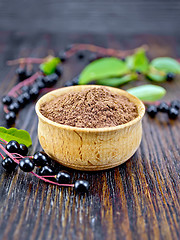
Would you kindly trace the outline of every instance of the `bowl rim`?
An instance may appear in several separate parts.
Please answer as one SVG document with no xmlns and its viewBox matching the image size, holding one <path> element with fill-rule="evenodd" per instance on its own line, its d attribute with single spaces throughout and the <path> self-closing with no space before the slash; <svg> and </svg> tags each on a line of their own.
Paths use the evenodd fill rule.
<svg viewBox="0 0 180 240">
<path fill-rule="evenodd" d="M 52 126 L 67 130 L 82 132 L 97 132 L 95 133 L 102 132 L 106 132 L 113 131 L 125 128 L 131 126 L 135 124 L 142 119 L 145 113 L 145 107 L 142 101 L 133 95 L 124 90 L 112 87 L 101 85 L 78 85 L 74 86 L 66 87 L 59 88 L 55 90 L 49 92 L 42 96 L 37 102 L 35 106 L 35 110 L 38 117 L 45 122 Z M 130 97 L 130 102 L 132 98 L 133 99 L 136 101 L 134 102 L 138 108 L 138 117 L 137 117 L 129 122 L 113 127 L 93 128 L 85 128 L 75 127 L 63 124 L 58 123 L 51 120 L 42 115 L 40 111 L 41 102 L 45 97 L 54 93 L 60 92 L 66 89 L 70 89 L 71 90 L 75 88 L 83 89 L 82 88 L 82 87 L 85 88 L 101 87 L 105 87 L 109 89 L 109 90 L 114 89 L 122 93 L 125 93 L 125 96 Z M 138 107 L 137 105 L 138 102 Z"/>
</svg>

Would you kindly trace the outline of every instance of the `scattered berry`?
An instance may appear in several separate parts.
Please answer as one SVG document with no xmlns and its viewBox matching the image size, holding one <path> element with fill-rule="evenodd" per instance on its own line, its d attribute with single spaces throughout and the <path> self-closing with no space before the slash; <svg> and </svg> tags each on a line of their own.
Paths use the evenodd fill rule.
<svg viewBox="0 0 180 240">
<path fill-rule="evenodd" d="M 37 173 L 41 176 L 43 176 L 50 175 L 48 176 L 52 175 L 55 175 L 53 168 L 49 166 L 43 166 L 43 167 L 39 169 L 39 173 Z"/>
<path fill-rule="evenodd" d="M 67 81 L 64 85 L 64 87 L 74 86 L 73 85 L 73 83 L 71 81 Z"/>
<path fill-rule="evenodd" d="M 26 70 L 26 78 L 27 78 L 31 77 L 34 73 L 35 72 L 31 69 L 32 70 Z"/>
<path fill-rule="evenodd" d="M 7 157 L 2 161 L 2 165 L 5 170 L 6 168 L 6 170 L 11 172 L 12 171 L 16 168 L 17 164 L 9 157 Z"/>
<path fill-rule="evenodd" d="M 49 162 L 49 160 L 47 154 L 41 151 L 39 151 L 35 153 L 33 157 L 33 161 L 36 166 L 44 166 L 48 164 Z"/>
<path fill-rule="evenodd" d="M 27 172 L 31 172 L 34 168 L 35 166 L 32 160 L 31 159 L 26 157 L 26 158 L 21 159 L 19 163 L 19 166 L 22 171 Z"/>
<path fill-rule="evenodd" d="M 29 93 L 30 95 L 30 99 L 34 100 L 38 97 L 39 93 L 39 91 L 38 87 L 34 86 L 30 89 Z"/>
<path fill-rule="evenodd" d="M 180 108 L 180 101 L 179 100 L 175 100 L 171 102 L 171 106 L 172 108 L 176 108 L 178 111 Z"/>
<path fill-rule="evenodd" d="M 15 123 L 16 118 L 16 114 L 13 112 L 12 111 L 8 112 L 5 116 L 5 119 L 8 125 L 11 125 Z"/>
<path fill-rule="evenodd" d="M 11 153 L 19 153 L 20 146 L 18 142 L 14 140 L 11 140 L 6 146 L 6 150 Z"/>
<path fill-rule="evenodd" d="M 60 62 L 65 62 L 67 57 L 66 58 L 66 53 L 61 51 L 59 54 L 59 59 L 62 61 Z"/>
<path fill-rule="evenodd" d="M 78 51 L 76 54 L 78 59 L 83 59 L 84 57 L 85 56 L 83 51 Z"/>
<path fill-rule="evenodd" d="M 25 105 L 26 104 L 30 102 L 30 97 L 31 99 L 29 92 L 26 92 L 22 93 L 22 97 L 24 100 Z"/>
<path fill-rule="evenodd" d="M 72 79 L 72 84 L 74 85 L 78 85 L 79 81 L 79 76 L 77 76 Z"/>
<path fill-rule="evenodd" d="M 167 103 L 163 102 L 161 103 L 160 103 L 158 107 L 158 111 L 161 112 L 167 113 L 169 111 L 169 107 Z"/>
<path fill-rule="evenodd" d="M 35 81 L 35 82 L 42 81 L 44 80 L 44 76 L 43 75 L 39 75 L 41 76 L 38 76 L 36 80 Z"/>
<path fill-rule="evenodd" d="M 16 101 L 12 102 L 8 107 L 8 110 L 16 113 L 20 110 L 20 106 L 18 102 Z"/>
<path fill-rule="evenodd" d="M 89 188 L 89 182 L 85 180 L 76 180 L 74 186 L 76 192 L 85 193 L 83 192 L 88 192 Z"/>
<path fill-rule="evenodd" d="M 74 45 L 70 44 L 65 47 L 65 51 L 69 51 L 73 46 Z"/>
<path fill-rule="evenodd" d="M 20 67 L 16 69 L 16 73 L 18 76 L 19 81 L 22 81 L 26 79 L 27 77 L 26 76 L 26 72 L 25 68 L 22 68 Z"/>
<path fill-rule="evenodd" d="M 38 86 L 39 90 L 45 88 L 44 77 L 45 76 L 40 76 L 36 79 L 35 84 Z"/>
<path fill-rule="evenodd" d="M 20 107 L 24 107 L 25 105 L 25 100 L 23 95 L 22 94 L 17 97 L 17 101 L 20 106 Z"/>
<path fill-rule="evenodd" d="M 62 75 L 63 71 L 62 67 L 58 66 L 57 66 L 55 70 L 55 72 L 58 76 L 59 77 Z"/>
<path fill-rule="evenodd" d="M 55 73 L 48 75 L 44 78 L 44 82 L 46 87 L 52 87 L 58 80 L 58 75 Z"/>
<path fill-rule="evenodd" d="M 175 119 L 178 117 L 179 113 L 178 109 L 171 107 L 169 110 L 168 114 L 169 118 L 174 120 Z"/>
<path fill-rule="evenodd" d="M 24 92 L 29 92 L 30 88 L 29 86 L 25 85 L 22 87 L 21 86 L 21 91 Z"/>
<path fill-rule="evenodd" d="M 38 81 L 33 85 L 35 86 L 40 90 L 44 88 L 45 88 L 45 83 L 42 81 Z"/>
<path fill-rule="evenodd" d="M 26 156 L 28 152 L 28 149 L 26 145 L 22 144 L 20 144 L 19 148 L 19 152 L 18 153 L 23 156 Z"/>
<path fill-rule="evenodd" d="M 13 101 L 13 97 L 11 96 L 6 95 L 6 97 L 5 95 L 2 99 L 2 103 L 6 105 L 10 105 Z"/>
<path fill-rule="evenodd" d="M 61 184 L 62 182 L 62 184 L 65 183 L 69 183 L 70 182 L 70 178 L 71 178 L 69 173 L 66 171 L 63 170 L 59 172 L 58 173 L 56 176 L 56 181 Z"/>
<path fill-rule="evenodd" d="M 167 81 L 172 81 L 174 79 L 175 75 L 174 73 L 167 73 L 166 77 Z"/>
<path fill-rule="evenodd" d="M 148 115 L 153 118 L 155 117 L 158 111 L 157 112 L 157 107 L 154 105 L 150 105 L 149 107 L 148 105 L 147 111 Z"/>
</svg>

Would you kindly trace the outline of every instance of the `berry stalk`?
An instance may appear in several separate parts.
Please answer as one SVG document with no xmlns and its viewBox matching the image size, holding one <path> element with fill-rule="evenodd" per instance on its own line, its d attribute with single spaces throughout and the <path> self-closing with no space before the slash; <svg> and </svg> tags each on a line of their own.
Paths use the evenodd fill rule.
<svg viewBox="0 0 180 240">
<path fill-rule="evenodd" d="M 5 158 L 0 152 L 0 156 L 2 157 L 3 160 Z"/>
<path fill-rule="evenodd" d="M 12 65 L 23 64 L 40 64 L 46 61 L 46 58 L 18 58 L 20 59 L 11 60 L 7 61 L 7 65 L 12 66 Z"/>
<path fill-rule="evenodd" d="M 137 48 L 132 49 L 128 50 L 120 50 L 108 48 L 105 48 L 90 44 L 73 44 L 72 48 L 66 52 L 67 57 L 69 57 L 73 56 L 76 52 L 84 50 L 88 50 L 89 51 L 98 53 L 104 55 L 108 55 L 116 57 L 124 57 L 130 54 L 131 54 L 140 48 L 144 48 L 147 52 L 148 48 L 148 46 L 147 45 L 143 45 Z"/>
<path fill-rule="evenodd" d="M 31 172 L 33 175 L 46 182 L 56 185 L 63 187 L 74 187 L 74 184 L 60 184 L 49 180 L 45 178 L 40 176 L 33 172 Z M 48 177 L 53 177 L 51 176 L 45 176 Z"/>
</svg>

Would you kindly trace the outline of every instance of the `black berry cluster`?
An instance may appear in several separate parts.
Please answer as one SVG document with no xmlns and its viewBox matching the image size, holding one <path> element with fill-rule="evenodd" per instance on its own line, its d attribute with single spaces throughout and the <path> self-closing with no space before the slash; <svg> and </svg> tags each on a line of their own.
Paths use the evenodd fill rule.
<svg viewBox="0 0 180 240">
<path fill-rule="evenodd" d="M 2 160 L 2 164 L 3 168 L 10 172 L 12 172 L 19 165 L 19 167 L 22 171 L 27 172 L 32 172 L 36 166 L 38 170 L 37 172 L 38 176 L 43 176 L 47 178 L 52 179 L 54 183 L 65 184 L 69 184 L 71 180 L 71 176 L 69 172 L 64 170 L 56 171 L 55 167 L 53 167 L 52 162 L 52 161 L 45 152 L 41 151 L 36 152 L 33 156 L 27 156 L 28 152 L 28 148 L 23 144 L 20 144 L 16 141 L 13 140 L 6 144 L 6 145 L 5 149 L 14 156 L 18 155 L 18 158 L 14 157 L 14 158 L 18 159 L 19 164 L 15 162 L 14 159 L 7 156 Z M 89 184 L 87 181 L 83 180 L 76 180 L 74 184 L 75 191 L 83 193 L 83 192 L 87 192 L 89 188 Z"/>
<path fill-rule="evenodd" d="M 16 69 L 16 73 L 18 77 L 19 82 L 20 81 L 22 81 L 32 76 L 34 72 L 33 73 L 33 69 L 29 69 L 24 67 L 19 67 Z"/>
<path fill-rule="evenodd" d="M 5 118 L 8 125 L 10 125 L 14 124 L 16 119 L 16 115 L 19 111 L 21 109 L 27 104 L 31 101 L 35 100 L 38 96 L 40 92 L 41 89 L 46 88 L 53 87 L 51 86 L 55 85 L 58 80 L 58 79 L 62 74 L 62 69 L 59 67 L 57 67 L 55 71 L 55 72 L 50 75 L 44 76 L 45 75 L 40 75 L 31 86 L 28 86 L 26 85 L 21 88 L 21 94 L 19 94 L 16 98 L 7 95 L 2 98 L 2 103 L 7 106 L 8 110 L 8 113 L 5 114 Z"/>
<path fill-rule="evenodd" d="M 79 75 L 75 77 L 70 81 L 67 81 L 64 86 L 65 87 L 73 86 L 78 85 L 79 79 Z"/>
<path fill-rule="evenodd" d="M 147 108 L 147 112 L 150 117 L 154 118 L 157 114 L 159 112 L 168 114 L 169 119 L 173 119 L 173 120 L 177 118 L 179 114 L 180 105 L 180 101 L 179 100 L 175 100 L 173 101 L 169 104 L 165 103 L 167 102 L 162 102 L 156 106 L 157 105 L 149 105 Z"/>
</svg>

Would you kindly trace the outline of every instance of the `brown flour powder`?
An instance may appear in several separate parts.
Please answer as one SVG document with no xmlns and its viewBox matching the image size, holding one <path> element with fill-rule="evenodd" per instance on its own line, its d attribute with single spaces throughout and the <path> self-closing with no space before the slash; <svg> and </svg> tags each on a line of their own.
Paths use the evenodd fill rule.
<svg viewBox="0 0 180 240">
<path fill-rule="evenodd" d="M 84 90 L 80 92 L 67 93 L 56 98 L 49 102 L 45 103 L 41 105 L 40 112 L 47 118 L 55 122 L 66 125 L 83 128 L 95 128 L 112 127 L 120 125 L 128 122 L 132 120 L 138 116 L 137 106 L 132 102 L 125 96 L 120 96 L 109 91 L 106 87 L 102 87 L 98 88 L 95 87 Z"/>
</svg>

